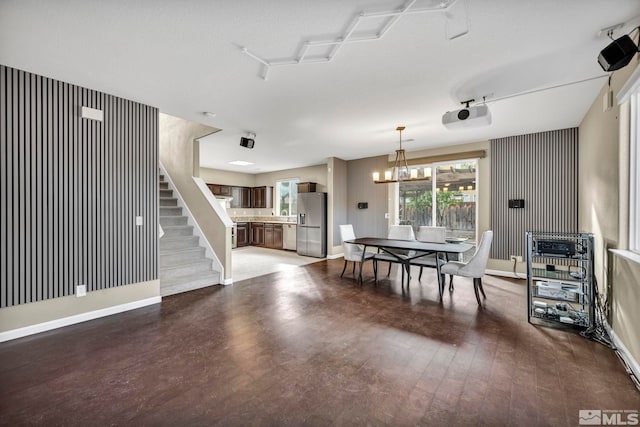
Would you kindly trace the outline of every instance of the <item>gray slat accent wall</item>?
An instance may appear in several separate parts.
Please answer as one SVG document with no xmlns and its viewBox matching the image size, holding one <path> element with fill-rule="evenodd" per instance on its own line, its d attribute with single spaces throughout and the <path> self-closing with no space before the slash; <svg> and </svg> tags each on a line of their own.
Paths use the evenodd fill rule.
<svg viewBox="0 0 640 427">
<path fill-rule="evenodd" d="M 508 260 L 511 255 L 525 255 L 525 231 L 577 232 L 577 218 L 578 136 L 578 127 L 491 140 L 491 226 L 494 232 L 494 237 L 490 258 Z M 525 209 L 508 209 L 508 199 L 525 199 Z"/>
<path fill-rule="evenodd" d="M 19 70 L 0 65 L 0 188 L 2 204 L 0 211 L 0 253 L 1 271 L 0 308 L 75 294 L 76 285 L 84 284 L 91 291 L 157 279 L 158 167 L 158 112 L 156 108 Z M 104 122 L 81 118 L 81 106 L 104 110 Z M 135 216 L 143 216 L 143 226 L 135 226 Z"/>
</svg>

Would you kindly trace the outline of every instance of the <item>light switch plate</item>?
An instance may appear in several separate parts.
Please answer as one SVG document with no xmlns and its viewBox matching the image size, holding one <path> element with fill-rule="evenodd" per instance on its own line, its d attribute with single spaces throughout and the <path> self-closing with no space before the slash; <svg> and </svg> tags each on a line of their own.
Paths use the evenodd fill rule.
<svg viewBox="0 0 640 427">
<path fill-rule="evenodd" d="M 86 296 L 86 285 L 77 285 L 76 290 L 76 297 L 82 297 Z"/>
<path fill-rule="evenodd" d="M 141 216 L 137 216 L 136 219 L 136 225 L 138 226 L 142 226 L 143 224 L 143 217 Z"/>
</svg>

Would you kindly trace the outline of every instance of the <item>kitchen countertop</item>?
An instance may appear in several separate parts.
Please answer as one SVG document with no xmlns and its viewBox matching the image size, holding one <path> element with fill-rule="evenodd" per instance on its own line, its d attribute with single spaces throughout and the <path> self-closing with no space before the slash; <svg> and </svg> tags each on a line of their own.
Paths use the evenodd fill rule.
<svg viewBox="0 0 640 427">
<path fill-rule="evenodd" d="M 266 218 L 256 217 L 230 217 L 234 223 L 264 223 L 283 224 L 296 225 L 295 219 L 294 221 L 283 218 L 265 217 Z"/>
</svg>

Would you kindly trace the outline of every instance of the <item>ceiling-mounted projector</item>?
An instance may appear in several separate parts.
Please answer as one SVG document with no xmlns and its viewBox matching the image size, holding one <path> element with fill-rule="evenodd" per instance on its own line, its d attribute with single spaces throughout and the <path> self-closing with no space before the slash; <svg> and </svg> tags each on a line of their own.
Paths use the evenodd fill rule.
<svg viewBox="0 0 640 427">
<path fill-rule="evenodd" d="M 486 126 L 491 124 L 491 115 L 487 105 L 483 104 L 475 106 L 469 106 L 469 103 L 474 101 L 464 101 L 463 104 L 468 104 L 465 108 L 458 110 L 445 113 L 442 118 L 442 122 L 444 126 L 450 129 L 456 129 L 480 126 Z"/>
</svg>

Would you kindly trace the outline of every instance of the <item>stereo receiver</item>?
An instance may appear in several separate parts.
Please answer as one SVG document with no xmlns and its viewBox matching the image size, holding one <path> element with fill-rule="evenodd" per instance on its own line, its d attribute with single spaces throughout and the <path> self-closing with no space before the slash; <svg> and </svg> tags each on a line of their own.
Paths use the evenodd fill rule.
<svg viewBox="0 0 640 427">
<path fill-rule="evenodd" d="M 535 246 L 534 250 L 537 255 L 554 255 L 571 257 L 576 254 L 576 246 L 575 242 L 567 240 L 535 240 Z"/>
</svg>

